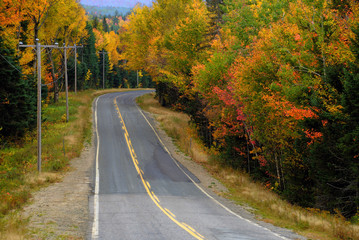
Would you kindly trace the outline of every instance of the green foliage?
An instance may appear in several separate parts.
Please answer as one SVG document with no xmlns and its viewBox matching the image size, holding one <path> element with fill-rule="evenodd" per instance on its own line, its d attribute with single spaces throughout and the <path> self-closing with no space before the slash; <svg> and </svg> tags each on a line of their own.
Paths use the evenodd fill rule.
<svg viewBox="0 0 359 240">
<path fill-rule="evenodd" d="M 89 88 L 96 88 L 98 84 L 98 80 L 100 75 L 100 70 L 98 64 L 98 57 L 97 57 L 95 45 L 96 41 L 95 36 L 93 32 L 93 28 L 91 24 L 87 21 L 86 29 L 88 33 L 88 36 L 84 43 L 83 48 L 83 60 L 79 67 L 81 69 L 80 72 L 81 73 L 80 78 L 84 80 L 89 69 L 91 73 L 91 78 L 84 82 L 84 89 Z"/>
<path fill-rule="evenodd" d="M 32 79 L 26 79 L 22 76 L 18 62 L 13 50 L 6 45 L 0 35 L 0 77 L 1 81 L 0 96 L 0 140 L 6 140 L 5 137 L 14 137 L 16 138 L 21 137 L 25 134 L 27 130 L 31 130 L 36 124 L 36 85 Z"/>
<path fill-rule="evenodd" d="M 104 32 L 110 32 L 110 29 L 105 16 L 104 18 L 103 16 L 102 23 L 103 27 L 102 27 Z"/>
</svg>

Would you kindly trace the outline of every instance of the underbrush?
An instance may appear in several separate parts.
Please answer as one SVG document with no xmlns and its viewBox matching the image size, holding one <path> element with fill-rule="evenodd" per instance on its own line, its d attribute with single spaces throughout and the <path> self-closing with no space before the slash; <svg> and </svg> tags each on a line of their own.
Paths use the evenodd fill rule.
<svg viewBox="0 0 359 240">
<path fill-rule="evenodd" d="M 248 205 L 253 209 L 255 214 L 264 221 L 282 227 L 292 229 L 301 235 L 305 236 L 309 239 L 329 240 L 333 239 L 354 240 L 359 239 L 359 225 L 348 221 L 339 214 L 335 215 L 329 213 L 318 209 L 307 209 L 290 204 L 282 199 L 276 194 L 265 187 L 264 184 L 254 182 L 249 175 L 241 171 L 223 165 L 219 159 L 219 153 L 212 149 L 205 148 L 196 134 L 195 126 L 189 124 L 189 118 L 186 114 L 173 111 L 167 108 L 161 107 L 157 100 L 154 99 L 154 94 L 149 94 L 138 98 L 138 104 L 146 111 L 151 112 L 169 136 L 173 138 L 175 143 L 182 152 L 190 156 L 193 160 L 206 168 L 211 175 L 217 179 L 227 187 L 229 192 L 224 196 L 242 205 Z"/>
</svg>

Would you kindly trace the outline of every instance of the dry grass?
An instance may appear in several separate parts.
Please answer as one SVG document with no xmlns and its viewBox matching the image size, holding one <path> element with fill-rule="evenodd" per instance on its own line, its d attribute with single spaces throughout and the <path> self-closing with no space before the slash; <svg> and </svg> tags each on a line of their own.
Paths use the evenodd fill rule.
<svg viewBox="0 0 359 240">
<path fill-rule="evenodd" d="M 211 174 L 228 188 L 230 192 L 225 196 L 241 204 L 248 205 L 255 209 L 255 213 L 264 221 L 269 222 L 278 226 L 292 229 L 298 233 L 311 239 L 330 240 L 338 239 L 355 240 L 359 239 L 359 226 L 348 222 L 343 217 L 331 215 L 327 212 L 314 209 L 306 209 L 292 205 L 282 199 L 276 194 L 267 189 L 262 184 L 251 181 L 248 175 L 240 171 L 227 167 L 222 166 L 218 162 L 211 160 L 216 153 L 204 148 L 195 133 L 194 127 L 188 124 L 189 119 L 187 115 L 173 111 L 169 109 L 161 107 L 154 98 L 154 94 L 150 94 L 138 98 L 139 105 L 145 110 L 152 113 L 160 123 L 162 128 L 173 138 L 179 149 L 190 156 L 196 162 L 204 166 Z"/>
<path fill-rule="evenodd" d="M 152 93 L 139 97 L 137 100 L 138 104 L 145 110 L 153 114 L 156 119 L 161 125 L 168 135 L 174 139 L 177 146 L 181 151 L 190 156 L 197 162 L 202 163 L 208 161 L 207 149 L 204 149 L 201 143 L 196 136 L 194 128 L 189 126 L 189 116 L 183 113 L 174 111 L 167 108 L 161 107 L 157 100 L 153 97 L 156 95 Z"/>
</svg>

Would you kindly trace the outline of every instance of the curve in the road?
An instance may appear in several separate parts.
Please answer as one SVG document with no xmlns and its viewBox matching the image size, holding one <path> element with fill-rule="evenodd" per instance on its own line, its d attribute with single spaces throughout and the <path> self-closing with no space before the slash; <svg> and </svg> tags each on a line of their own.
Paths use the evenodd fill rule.
<svg viewBox="0 0 359 240">
<path fill-rule="evenodd" d="M 242 217 L 229 209 L 211 196 L 197 184 L 197 180 L 188 170 L 183 168 L 172 156 L 161 140 L 156 131 L 140 108 L 135 103 L 133 99 L 149 91 L 105 94 L 94 101 L 94 125 L 96 133 L 96 142 L 94 192 L 92 210 L 93 217 L 91 239 L 98 239 L 201 239 L 279 240 L 287 238 L 256 223 Z"/>
</svg>

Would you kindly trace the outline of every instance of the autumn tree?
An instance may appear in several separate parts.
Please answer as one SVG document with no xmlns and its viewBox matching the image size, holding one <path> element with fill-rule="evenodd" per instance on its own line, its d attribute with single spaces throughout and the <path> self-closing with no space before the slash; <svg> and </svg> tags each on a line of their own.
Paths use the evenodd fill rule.
<svg viewBox="0 0 359 240">
<path fill-rule="evenodd" d="M 347 217 L 354 215 L 358 206 L 358 155 L 357 102 L 358 62 L 357 25 L 359 17 L 358 5 L 355 1 L 303 0 L 278 1 L 270 0 L 257 1 L 241 0 L 229 0 L 219 1 L 207 1 L 207 6 L 200 1 L 186 1 L 158 0 L 150 7 L 136 7 L 124 27 L 125 31 L 121 35 L 123 52 L 122 57 L 129 69 L 135 70 L 144 69 L 155 79 L 160 102 L 164 105 L 168 104 L 189 113 L 207 144 L 221 152 L 223 162 L 237 168 L 242 168 L 293 203 L 330 210 L 338 209 Z"/>
<path fill-rule="evenodd" d="M 48 10 L 49 15 L 44 23 L 42 28 L 39 33 L 41 38 L 45 44 L 53 45 L 55 42 L 64 43 L 67 45 L 72 45 L 76 44 L 79 45 L 81 39 L 86 36 L 85 28 L 86 20 L 85 12 L 77 2 L 72 0 L 65 0 L 58 2 L 55 6 Z M 57 102 L 59 93 L 60 76 L 63 76 L 64 67 L 63 54 L 57 49 L 50 48 L 46 49 L 47 53 L 47 59 L 48 63 L 44 69 L 46 71 L 52 73 L 45 80 L 49 84 L 50 88 L 54 93 L 54 102 Z M 69 49 L 67 54 L 69 57 L 73 54 L 73 50 Z M 62 12 L 66 12 L 65 16 Z"/>
</svg>

